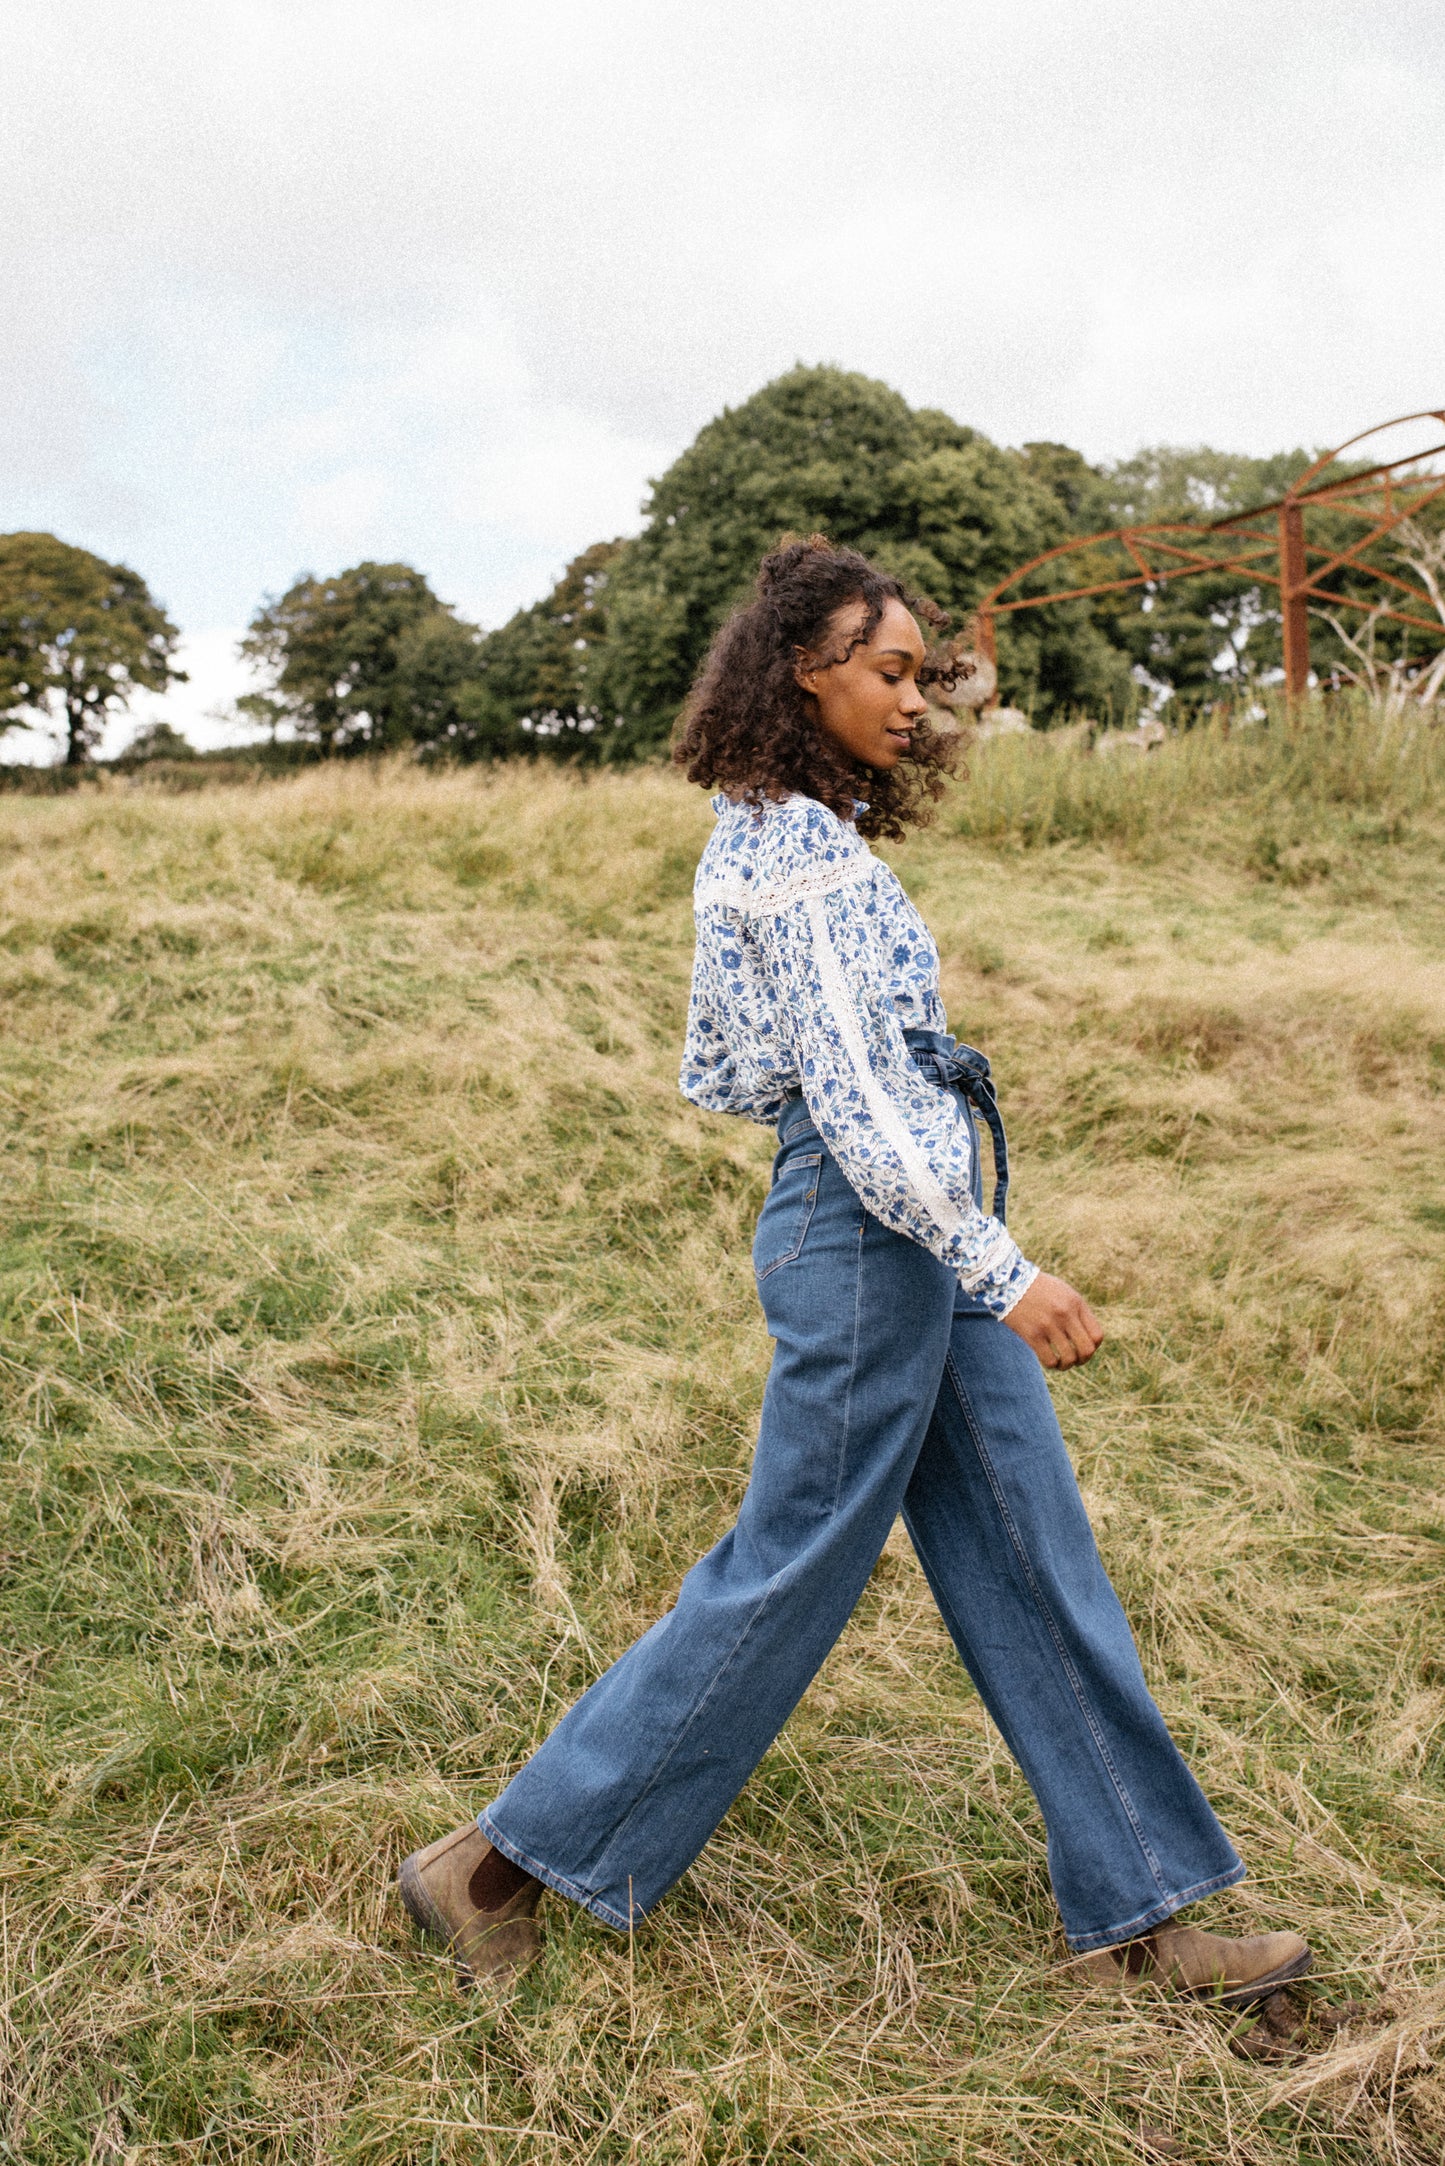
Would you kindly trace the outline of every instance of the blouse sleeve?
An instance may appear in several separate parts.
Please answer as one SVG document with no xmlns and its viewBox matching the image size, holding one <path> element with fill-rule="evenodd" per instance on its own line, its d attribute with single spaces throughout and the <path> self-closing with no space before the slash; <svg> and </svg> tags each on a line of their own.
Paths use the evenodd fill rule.
<svg viewBox="0 0 1445 2166">
<path fill-rule="evenodd" d="M 797 863 L 779 879 L 761 881 L 749 925 L 790 1029 L 804 1096 L 823 1141 L 871 1214 L 924 1246 L 957 1272 L 962 1284 L 998 1317 L 1006 1316 L 1037 1275 L 1001 1223 L 978 1208 L 972 1194 L 972 1135 L 954 1094 L 929 1081 L 912 1059 L 888 988 L 870 854 L 824 864 Z"/>
</svg>

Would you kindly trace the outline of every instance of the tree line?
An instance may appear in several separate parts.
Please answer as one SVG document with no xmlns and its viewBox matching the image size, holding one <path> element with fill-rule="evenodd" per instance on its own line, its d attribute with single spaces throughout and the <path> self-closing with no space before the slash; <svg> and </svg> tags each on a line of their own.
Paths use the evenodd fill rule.
<svg viewBox="0 0 1445 2166">
<path fill-rule="evenodd" d="M 574 559 L 550 594 L 487 634 L 467 622 L 410 565 L 364 562 L 327 578 L 306 574 L 258 607 L 240 647 L 264 683 L 237 703 L 252 723 L 334 754 L 412 744 L 469 759 L 529 751 L 593 760 L 637 759 L 663 745 L 711 636 L 781 532 L 819 531 L 862 550 L 949 611 L 961 631 L 978 599 L 1021 562 L 1065 540 L 1133 519 L 1218 516 L 1275 498 L 1311 460 L 1303 449 L 1264 459 L 1161 447 L 1104 467 L 1053 441 L 1006 448 L 934 408 L 915 409 L 885 383 L 831 367 L 797 367 L 710 422 L 653 486 L 638 536 L 597 542 Z M 1000 695 L 1045 722 L 1078 709 L 1119 719 L 1157 686 L 1189 708 L 1278 663 L 1278 613 L 1203 575 L 1148 595 L 1110 595 L 999 620 Z M 67 763 L 90 758 L 108 714 L 176 680 L 177 631 L 136 573 L 44 534 L 0 535 L 0 729 L 45 713 L 63 724 Z"/>
</svg>

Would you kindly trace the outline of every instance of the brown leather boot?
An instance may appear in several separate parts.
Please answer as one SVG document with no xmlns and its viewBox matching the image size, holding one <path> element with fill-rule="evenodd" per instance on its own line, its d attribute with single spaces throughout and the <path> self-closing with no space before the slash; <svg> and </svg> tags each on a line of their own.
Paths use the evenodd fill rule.
<svg viewBox="0 0 1445 2166">
<path fill-rule="evenodd" d="M 1285 1984 L 1307 1973 L 1313 1957 L 1308 1943 L 1297 1933 L 1281 1932 L 1233 1938 L 1213 1934 L 1196 1927 L 1167 1924 L 1140 1939 L 1084 1957 L 1081 1963 L 1093 1979 L 1111 1983 L 1154 1980 L 1188 1995 L 1208 1998 L 1229 2006 L 1244 2006 L 1267 1998 Z"/>
<path fill-rule="evenodd" d="M 405 1858 L 400 1868 L 398 1886 L 407 1909 L 419 1928 L 444 1942 L 455 1957 L 463 1982 L 481 1977 L 507 1979 L 516 1976 L 538 1957 L 542 1938 L 534 1916 L 544 1885 L 493 1848 L 474 1822 Z"/>
</svg>

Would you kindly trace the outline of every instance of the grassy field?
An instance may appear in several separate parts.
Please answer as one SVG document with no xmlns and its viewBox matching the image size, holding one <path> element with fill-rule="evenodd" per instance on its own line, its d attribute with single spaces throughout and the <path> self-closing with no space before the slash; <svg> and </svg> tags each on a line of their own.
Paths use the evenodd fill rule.
<svg viewBox="0 0 1445 2166">
<path fill-rule="evenodd" d="M 391 1888 L 397 1858 L 485 1803 L 578 1690 L 652 1618 L 741 1495 L 768 1356 L 747 1259 L 770 1139 L 687 1108 L 674 1083 L 690 956 L 690 881 L 709 811 L 670 776 L 347 769 L 181 796 L 128 788 L 0 802 L 2 1590 L 5 1840 L 0 1872 L 0 2157 L 122 2166 L 201 2162 L 749 2162 L 1440 2161 L 1445 2146 L 1445 1652 L 1445 868 L 1445 731 L 1387 739 L 1360 717 L 1191 739 L 1126 765 L 1030 741 L 988 747 L 928 835 L 891 854 L 940 938 L 952 1025 L 994 1056 L 1017 1161 L 1015 1225 L 1027 1250 L 1085 1288 L 1112 1334 L 1095 1364 L 1055 1388 L 1083 1484 L 1159 1698 L 1252 1869 L 1200 1922 L 1302 1926 L 1319 1952 L 1306 2025 L 1290 2044 L 1204 2011 L 1080 1986 L 1056 1936 L 1037 1812 L 953 1658 L 907 1547 L 896 1535 L 845 1638 L 708 1853 L 631 1942 L 552 1901 L 545 1958 L 509 1999 L 459 1995 L 444 1957 L 415 1945 Z"/>
</svg>

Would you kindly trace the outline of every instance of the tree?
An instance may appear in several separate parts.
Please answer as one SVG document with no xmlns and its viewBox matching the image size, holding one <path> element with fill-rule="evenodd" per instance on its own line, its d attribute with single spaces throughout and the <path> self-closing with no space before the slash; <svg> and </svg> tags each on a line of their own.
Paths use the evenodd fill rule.
<svg viewBox="0 0 1445 2166">
<path fill-rule="evenodd" d="M 142 763 L 156 760 L 191 761 L 198 759 L 197 750 L 184 735 L 165 720 L 159 720 L 142 726 L 135 734 L 122 755 L 122 760 Z"/>
<path fill-rule="evenodd" d="M 477 680 L 481 632 L 442 606 L 405 629 L 397 644 L 397 672 L 407 728 L 416 743 L 443 745 L 453 744 L 464 727 L 463 701 Z"/>
<path fill-rule="evenodd" d="M 1021 455 L 1030 474 L 1053 493 L 1061 505 L 1070 531 L 1084 536 L 1116 524 L 1107 474 L 1092 465 L 1073 447 L 1050 441 L 1036 441 L 1023 444 Z"/>
<path fill-rule="evenodd" d="M 111 713 L 124 710 L 139 689 L 161 692 L 186 677 L 170 660 L 180 636 L 137 573 L 40 531 L 0 535 L 0 729 L 24 723 L 28 711 L 63 720 L 66 738 L 65 764 L 78 767 L 89 759 Z"/>
<path fill-rule="evenodd" d="M 457 750 L 469 756 L 495 755 L 537 745 L 595 756 L 614 726 L 598 705 L 594 674 L 596 660 L 608 635 L 611 576 L 627 545 L 616 540 L 593 545 L 570 563 L 562 579 L 545 600 L 519 612 L 477 647 L 469 680 L 456 688 L 454 727 L 446 733 Z"/>
<path fill-rule="evenodd" d="M 301 736 L 313 740 L 327 756 L 342 750 L 392 746 L 421 733 L 444 734 L 452 713 L 447 705 L 463 675 L 463 651 L 474 652 L 475 636 L 435 595 L 423 575 L 407 565 L 367 562 L 325 579 L 303 574 L 280 598 L 265 598 L 239 647 L 241 656 L 271 673 L 271 689 L 251 699 L 270 702 L 268 714 L 284 713 Z"/>
<path fill-rule="evenodd" d="M 1277 500 L 1314 460 L 1315 454 L 1303 449 L 1261 457 L 1215 451 L 1208 447 L 1152 446 L 1100 470 L 1108 512 L 1100 526 L 1174 519 L 1205 521 L 1222 518 Z"/>
<path fill-rule="evenodd" d="M 1445 695 L 1445 645 L 1421 644 L 1417 627 L 1392 624 L 1382 616 L 1384 608 L 1403 599 L 1395 590 L 1350 621 L 1337 610 L 1316 608 L 1310 613 L 1329 627 L 1337 643 L 1331 672 L 1337 679 L 1363 687 L 1377 711 L 1396 715 L 1411 705 L 1429 709 Z M 1445 533 L 1435 506 L 1435 516 L 1405 518 L 1388 538 L 1387 553 L 1397 572 L 1412 574 L 1439 619 L 1445 637 Z M 1410 607 L 1417 614 L 1421 605 L 1417 598 Z"/>
</svg>

